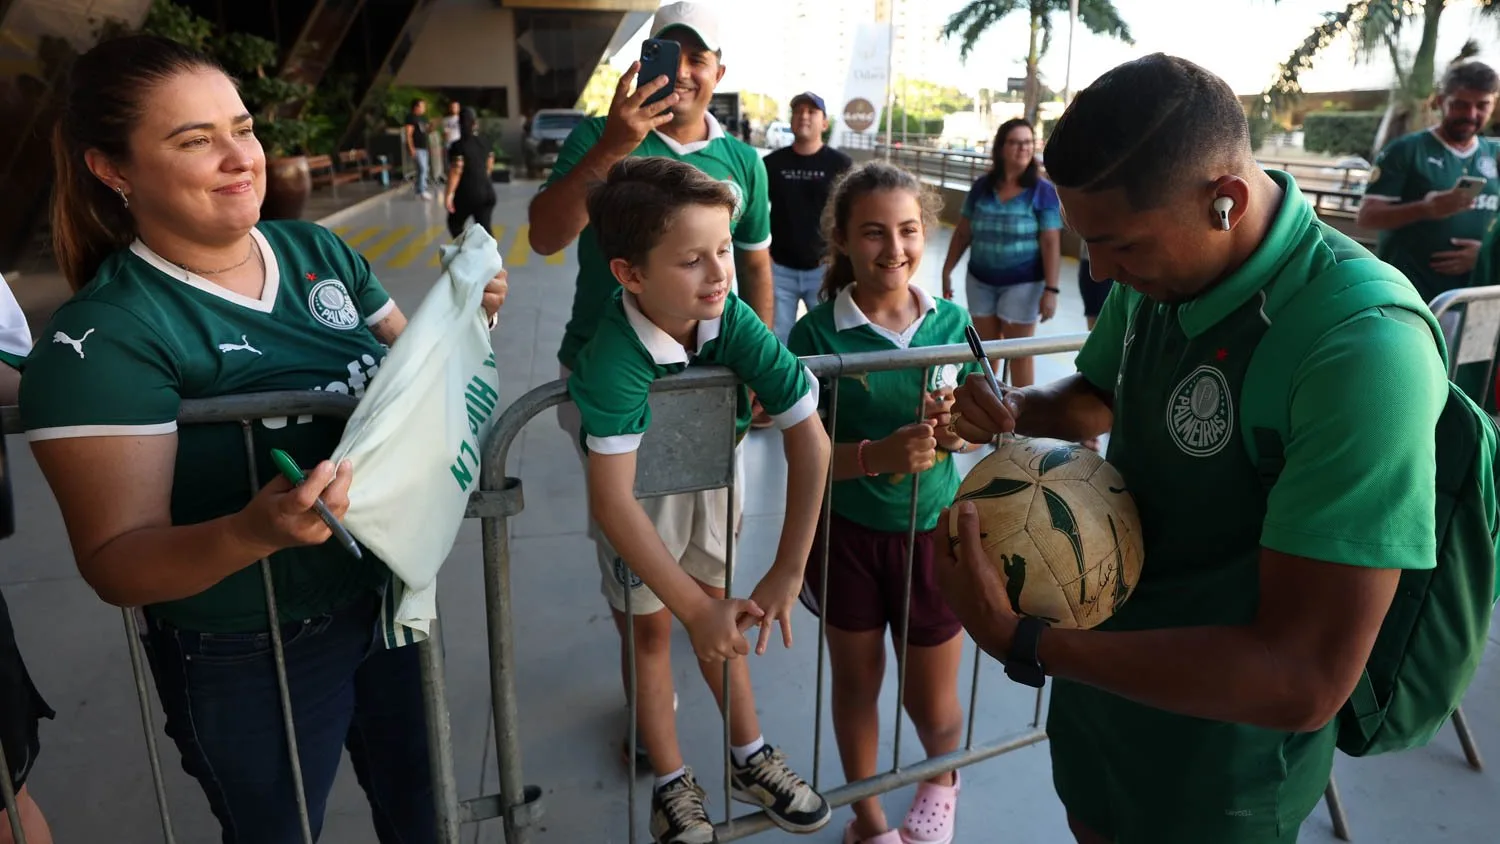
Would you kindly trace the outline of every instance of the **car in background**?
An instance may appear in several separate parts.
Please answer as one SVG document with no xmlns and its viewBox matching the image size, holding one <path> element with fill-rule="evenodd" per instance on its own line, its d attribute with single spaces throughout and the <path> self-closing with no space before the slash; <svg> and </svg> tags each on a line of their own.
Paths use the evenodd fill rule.
<svg viewBox="0 0 1500 844">
<path fill-rule="evenodd" d="M 765 144 L 768 149 L 778 149 L 792 145 L 796 141 L 788 122 L 776 120 L 768 124 L 765 130 Z"/>
<path fill-rule="evenodd" d="M 523 162 L 527 178 L 541 178 L 545 171 L 554 166 L 561 146 L 575 127 L 589 116 L 584 111 L 573 109 L 539 109 L 532 118 L 523 143 Z"/>
</svg>

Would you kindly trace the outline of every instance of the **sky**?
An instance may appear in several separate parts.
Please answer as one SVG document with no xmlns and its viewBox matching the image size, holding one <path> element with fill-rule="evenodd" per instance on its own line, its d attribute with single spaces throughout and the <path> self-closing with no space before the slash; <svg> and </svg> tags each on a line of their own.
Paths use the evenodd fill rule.
<svg viewBox="0 0 1500 844">
<path fill-rule="evenodd" d="M 1072 83 L 1075 91 L 1117 64 L 1157 51 L 1185 57 L 1219 74 L 1240 94 L 1257 93 L 1268 86 L 1278 66 L 1321 20 L 1321 12 L 1345 7 L 1341 0 L 1113 0 L 1137 42 L 1133 46 L 1087 32 L 1080 24 L 1073 50 Z M 786 70 L 794 61 L 779 36 L 789 20 L 790 0 L 699 0 L 720 11 L 726 74 L 719 91 L 748 90 L 786 98 Z M 921 69 L 896 68 L 895 72 L 961 88 L 971 94 L 981 87 L 1003 87 L 1006 77 L 1023 75 L 1029 28 L 1025 14 L 1013 13 L 982 38 L 966 65 L 959 62 L 957 43 L 939 52 L 947 59 Z M 1310 92 L 1386 87 L 1391 79 L 1388 58 L 1357 66 L 1347 38 L 1331 43 L 1311 70 L 1302 75 L 1303 89 Z M 1442 21 L 1438 51 L 1438 70 L 1471 36 L 1482 46 L 1479 58 L 1500 66 L 1500 24 L 1476 19 L 1473 0 L 1450 0 Z M 1061 90 L 1067 70 L 1067 14 L 1056 15 L 1054 44 L 1040 66 L 1052 88 Z M 962 0 L 891 0 L 930 8 L 938 23 L 965 4 Z M 623 69 L 638 55 L 640 41 L 648 35 L 649 23 L 611 62 Z M 838 90 L 844 79 L 828 80 L 829 91 Z"/>
</svg>

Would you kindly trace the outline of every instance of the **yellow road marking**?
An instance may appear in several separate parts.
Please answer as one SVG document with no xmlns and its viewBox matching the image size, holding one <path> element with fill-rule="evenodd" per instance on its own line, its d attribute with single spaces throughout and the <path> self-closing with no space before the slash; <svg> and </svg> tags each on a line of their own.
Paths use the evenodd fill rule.
<svg viewBox="0 0 1500 844">
<path fill-rule="evenodd" d="M 369 227 L 351 237 L 346 238 L 346 243 L 351 247 L 355 247 L 379 233 L 383 229 L 380 227 Z"/>
<path fill-rule="evenodd" d="M 415 238 L 390 259 L 388 266 L 394 269 L 401 269 L 407 267 L 432 245 L 433 241 L 446 230 L 444 226 L 432 226 L 424 233 Z M 434 249 L 434 256 L 438 251 Z"/>
<path fill-rule="evenodd" d="M 361 250 L 368 261 L 375 261 L 391 248 L 409 235 L 413 231 L 413 227 L 408 225 L 399 227 L 391 231 L 387 235 L 371 245 L 365 250 Z"/>
<path fill-rule="evenodd" d="M 350 226 L 336 226 L 330 230 L 336 235 L 342 238 L 345 235 L 350 231 Z"/>
<path fill-rule="evenodd" d="M 515 238 L 507 255 L 505 261 L 507 267 L 526 266 L 532 254 L 529 242 L 529 224 L 520 224 L 517 228 Z"/>
</svg>

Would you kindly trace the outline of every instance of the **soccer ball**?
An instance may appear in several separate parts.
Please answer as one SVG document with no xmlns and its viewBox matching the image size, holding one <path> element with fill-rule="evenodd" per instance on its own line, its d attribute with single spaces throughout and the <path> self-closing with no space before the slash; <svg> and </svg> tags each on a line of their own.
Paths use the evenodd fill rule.
<svg viewBox="0 0 1500 844">
<path fill-rule="evenodd" d="M 1119 472 L 1095 452 L 1080 445 L 1052 439 L 1003 436 L 994 452 L 975 465 L 961 485 L 955 501 L 972 501 L 978 512 L 985 553 L 996 569 L 1016 612 L 1040 618 L 1055 627 L 1088 629 L 1114 615 L 1139 581 L 1143 552 L 1138 512 Z M 950 536 L 958 536 L 957 509 L 950 510 Z"/>
</svg>

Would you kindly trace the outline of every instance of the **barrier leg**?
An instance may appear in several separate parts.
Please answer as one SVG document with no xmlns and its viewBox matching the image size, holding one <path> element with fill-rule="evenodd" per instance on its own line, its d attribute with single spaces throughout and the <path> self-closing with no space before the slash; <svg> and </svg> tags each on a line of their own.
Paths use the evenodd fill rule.
<svg viewBox="0 0 1500 844">
<path fill-rule="evenodd" d="M 725 823 L 728 830 L 732 835 L 734 824 L 731 718 L 732 708 L 732 690 L 730 680 L 731 660 L 725 660 L 723 668 L 723 708 L 724 771 Z M 731 451 L 726 520 L 726 548 L 725 599 L 732 597 L 734 572 L 735 553 L 738 537 L 736 530 L 737 522 L 735 517 L 737 498 L 736 492 L 738 460 L 737 448 Z"/>
<path fill-rule="evenodd" d="M 488 634 L 490 655 L 491 702 L 495 726 L 496 757 L 499 776 L 501 814 L 506 844 L 532 844 L 532 814 L 522 813 L 534 800 L 534 795 L 528 794 L 523 784 L 516 685 L 516 663 L 510 583 L 511 563 L 506 519 L 490 517 L 482 520 Z"/>
<path fill-rule="evenodd" d="M 1335 837 L 1343 841 L 1352 841 L 1347 818 L 1334 777 L 1330 774 L 1330 779 L 1325 791 L 1325 797 Z"/>
<path fill-rule="evenodd" d="M 632 767 L 627 773 L 627 788 L 628 844 L 635 844 L 638 832 L 636 814 L 636 778 L 634 769 L 638 743 L 638 683 L 636 641 L 632 603 L 631 573 L 626 563 L 626 567 L 625 588 L 625 619 L 628 672 L 628 751 L 627 765 Z"/>
<path fill-rule="evenodd" d="M 10 776 L 10 768 L 4 753 L 3 746 L 0 746 L 0 794 L 14 841 L 18 844 L 26 844 L 26 839 L 17 805 L 15 789 Z"/>
<path fill-rule="evenodd" d="M 417 645 L 420 660 L 425 720 L 427 729 L 430 774 L 432 783 L 436 830 L 441 844 L 459 844 L 460 820 L 452 746 L 450 714 L 447 702 L 440 616 L 431 625 L 428 640 Z"/>
<path fill-rule="evenodd" d="M 822 517 L 823 548 L 818 599 L 818 618 L 817 665 L 814 719 L 814 753 L 812 789 L 821 794 L 820 781 L 821 749 L 824 695 L 827 631 L 827 617 L 831 523 L 834 477 L 834 461 L 830 455 Z M 827 428 L 831 441 L 837 432 L 837 413 L 840 377 L 836 375 L 832 378 L 831 394 L 829 404 Z"/>
<path fill-rule="evenodd" d="M 1483 771 L 1483 761 L 1475 740 L 1468 726 L 1466 717 L 1461 706 L 1455 709 L 1451 719 L 1459 738 L 1465 756 L 1470 767 L 1476 771 Z"/>
<path fill-rule="evenodd" d="M 314 844 L 307 805 L 286 668 L 275 589 L 269 559 L 263 558 L 259 563 L 263 581 L 268 615 L 268 627 L 271 639 L 282 715 L 301 832 L 304 844 Z M 248 420 L 242 420 L 250 486 L 252 495 L 260 489 L 256 467 L 252 423 Z"/>
<path fill-rule="evenodd" d="M 166 844 L 175 844 L 175 836 L 170 817 L 159 751 L 151 713 L 150 696 L 141 649 L 141 635 L 134 611 L 130 608 L 122 608 L 121 612 L 126 630 L 127 644 L 141 717 L 154 789 Z"/>
</svg>

